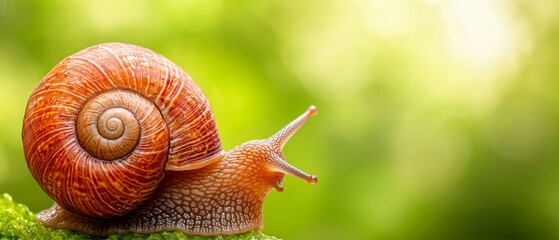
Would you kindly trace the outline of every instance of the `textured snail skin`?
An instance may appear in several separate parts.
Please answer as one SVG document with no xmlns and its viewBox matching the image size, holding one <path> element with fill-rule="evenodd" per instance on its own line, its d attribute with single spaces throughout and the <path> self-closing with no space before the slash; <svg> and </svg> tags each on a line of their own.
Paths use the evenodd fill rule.
<svg viewBox="0 0 559 240">
<path fill-rule="evenodd" d="M 51 70 L 39 84 L 29 99 L 23 125 L 24 153 L 31 173 L 45 192 L 57 202 L 52 207 L 37 214 L 36 220 L 48 227 L 70 229 L 98 236 L 127 232 L 148 233 L 166 230 L 177 230 L 196 235 L 233 234 L 262 229 L 262 205 L 267 194 L 273 187 L 282 192 L 281 182 L 286 173 L 315 184 L 318 178 L 307 174 L 288 164 L 282 152 L 283 146 L 308 118 L 317 113 L 313 105 L 299 117 L 268 139 L 249 141 L 226 152 L 222 150 L 215 122 L 207 100 L 198 87 L 186 73 L 167 59 L 147 49 L 127 44 L 109 43 L 90 47 L 65 59 Z"/>
</svg>

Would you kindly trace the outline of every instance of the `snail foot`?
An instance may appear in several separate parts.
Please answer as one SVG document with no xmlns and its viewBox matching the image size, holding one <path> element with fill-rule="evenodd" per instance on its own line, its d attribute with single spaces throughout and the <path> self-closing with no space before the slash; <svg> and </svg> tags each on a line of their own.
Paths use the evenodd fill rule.
<svg viewBox="0 0 559 240">
<path fill-rule="evenodd" d="M 35 219 L 38 223 L 50 228 L 61 229 L 69 229 L 87 233 L 91 235 L 97 236 L 102 235 L 106 232 L 106 228 L 101 220 L 82 216 L 71 212 L 62 208 L 55 202 L 52 207 L 48 209 L 42 211 L 36 214 Z"/>
</svg>

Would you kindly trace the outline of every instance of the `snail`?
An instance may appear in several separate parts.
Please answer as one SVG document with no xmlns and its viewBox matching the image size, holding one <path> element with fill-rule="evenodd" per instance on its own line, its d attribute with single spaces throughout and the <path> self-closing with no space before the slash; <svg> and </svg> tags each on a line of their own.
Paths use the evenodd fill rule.
<svg viewBox="0 0 559 240">
<path fill-rule="evenodd" d="M 315 184 L 318 179 L 288 164 L 282 152 L 283 147 L 290 138 L 318 110 L 312 105 L 301 115 L 268 139 L 249 141 L 227 151 L 223 151 L 212 111 L 202 91 L 182 69 L 161 55 L 140 46 L 121 43 L 106 43 L 87 48 L 64 59 L 43 78 L 30 96 L 24 118 L 22 136 L 25 156 L 29 170 L 44 192 L 55 201 L 54 206 L 36 214 L 36 221 L 48 227 L 69 229 L 97 236 L 132 232 L 141 234 L 176 230 L 195 235 L 238 234 L 263 228 L 262 209 L 264 198 L 274 188 L 282 192 L 282 182 L 286 173 Z"/>
</svg>

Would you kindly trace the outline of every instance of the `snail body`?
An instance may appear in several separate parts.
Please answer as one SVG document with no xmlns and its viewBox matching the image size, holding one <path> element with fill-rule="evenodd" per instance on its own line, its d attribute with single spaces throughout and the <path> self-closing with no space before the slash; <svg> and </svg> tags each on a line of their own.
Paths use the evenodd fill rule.
<svg viewBox="0 0 559 240">
<path fill-rule="evenodd" d="M 246 142 L 226 152 L 222 148 L 214 118 L 207 100 L 200 89 L 188 75 L 175 64 L 150 50 L 133 45 L 117 43 L 107 43 L 88 48 L 66 58 L 52 69 L 38 85 L 29 99 L 24 119 L 22 135 L 26 160 L 31 173 L 44 191 L 57 202 L 52 207 L 37 214 L 35 219 L 47 227 L 71 229 L 98 236 L 127 232 L 146 233 L 175 230 L 195 235 L 233 234 L 262 229 L 262 205 L 266 195 L 273 187 L 282 192 L 281 182 L 286 173 L 315 184 L 318 178 L 307 174 L 288 164 L 281 150 L 288 140 L 316 110 L 313 106 L 270 138 Z"/>
</svg>

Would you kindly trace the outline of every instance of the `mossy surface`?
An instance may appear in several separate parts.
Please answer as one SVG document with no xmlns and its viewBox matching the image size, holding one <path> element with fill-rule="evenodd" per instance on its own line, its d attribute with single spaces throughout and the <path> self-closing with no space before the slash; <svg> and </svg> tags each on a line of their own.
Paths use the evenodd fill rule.
<svg viewBox="0 0 559 240">
<path fill-rule="evenodd" d="M 279 239 L 274 237 L 268 236 L 260 232 L 250 232 L 242 235 L 224 236 L 209 237 L 193 236 L 188 236 L 180 232 L 164 232 L 147 235 L 129 234 L 122 234 L 110 236 L 105 238 L 92 237 L 88 235 L 68 230 L 62 230 L 50 229 L 38 224 L 34 220 L 34 215 L 25 205 L 14 202 L 9 194 L 5 193 L 0 198 L 0 239 L 85 239 L 112 239 L 110 240 L 123 239 L 127 240 L 132 239 L 195 239 L 199 240 L 208 239 L 220 239 L 235 240 L 240 239 L 242 240 Z"/>
</svg>

